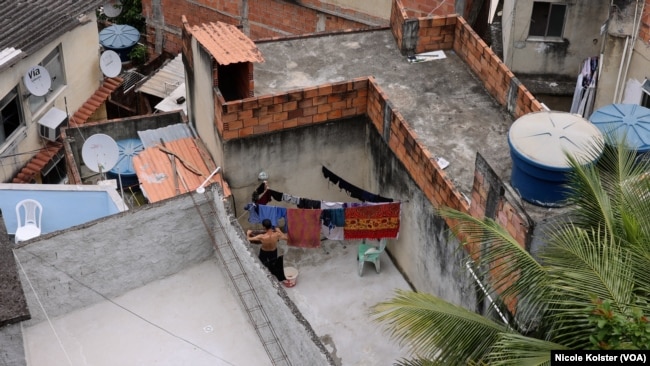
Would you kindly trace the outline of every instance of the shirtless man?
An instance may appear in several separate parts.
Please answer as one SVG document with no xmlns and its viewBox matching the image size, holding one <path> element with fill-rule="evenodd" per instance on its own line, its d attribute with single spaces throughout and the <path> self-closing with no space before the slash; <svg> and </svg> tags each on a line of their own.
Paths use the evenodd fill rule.
<svg viewBox="0 0 650 366">
<path fill-rule="evenodd" d="M 270 219 L 263 219 L 262 224 L 266 231 L 265 233 L 254 235 L 252 230 L 247 230 L 247 238 L 254 243 L 261 243 L 261 246 L 258 258 L 265 265 L 269 262 L 277 259 L 277 244 L 279 240 L 287 240 L 287 235 L 282 232 L 279 228 L 273 228 Z"/>
</svg>

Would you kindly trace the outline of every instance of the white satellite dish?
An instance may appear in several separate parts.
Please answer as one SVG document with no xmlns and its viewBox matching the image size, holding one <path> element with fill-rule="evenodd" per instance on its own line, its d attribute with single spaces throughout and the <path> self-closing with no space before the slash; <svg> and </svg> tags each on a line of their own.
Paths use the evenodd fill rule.
<svg viewBox="0 0 650 366">
<path fill-rule="evenodd" d="M 111 1 L 106 1 L 103 5 L 103 9 L 104 15 L 110 18 L 112 18 L 116 17 L 121 14 L 122 8 L 122 6 L 121 1 L 117 0 L 109 0 Z"/>
<path fill-rule="evenodd" d="M 122 65 L 121 60 L 118 54 L 114 51 L 110 50 L 106 50 L 101 54 L 100 59 L 100 67 L 103 73 L 107 77 L 115 77 L 119 75 L 121 71 Z"/>
<path fill-rule="evenodd" d="M 86 166 L 92 171 L 101 173 L 108 171 L 114 167 L 118 161 L 119 155 L 119 148 L 116 142 L 110 136 L 103 134 L 94 134 L 85 141 L 82 147 L 82 159 Z"/>
<path fill-rule="evenodd" d="M 44 67 L 36 65 L 30 68 L 25 74 L 23 80 L 26 87 L 31 94 L 35 96 L 42 96 L 46 95 L 49 91 L 51 86 L 51 78 L 48 71 Z"/>
</svg>

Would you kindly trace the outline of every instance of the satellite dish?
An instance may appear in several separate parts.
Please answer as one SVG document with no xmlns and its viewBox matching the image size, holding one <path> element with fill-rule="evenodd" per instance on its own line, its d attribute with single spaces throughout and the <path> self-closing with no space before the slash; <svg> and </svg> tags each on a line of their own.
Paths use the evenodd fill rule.
<svg viewBox="0 0 650 366">
<path fill-rule="evenodd" d="M 110 136 L 103 134 L 96 134 L 89 137 L 84 143 L 82 149 L 82 159 L 86 166 L 92 171 L 101 173 L 111 170 L 116 164 L 119 157 L 119 149 L 117 143 Z"/>
<path fill-rule="evenodd" d="M 100 67 L 103 73 L 107 77 L 115 77 L 119 75 L 121 71 L 122 66 L 120 57 L 116 52 L 111 50 L 107 50 L 102 53 L 100 57 Z"/>
<path fill-rule="evenodd" d="M 42 96 L 46 95 L 49 91 L 51 86 L 51 78 L 48 71 L 44 67 L 36 65 L 30 68 L 25 74 L 23 80 L 26 87 L 31 94 L 35 96 Z"/>
<path fill-rule="evenodd" d="M 112 18 L 116 17 L 120 14 L 122 10 L 122 6 L 121 1 L 117 0 L 109 0 L 111 1 L 106 1 L 103 5 L 103 9 L 104 15 L 110 18 Z"/>
</svg>

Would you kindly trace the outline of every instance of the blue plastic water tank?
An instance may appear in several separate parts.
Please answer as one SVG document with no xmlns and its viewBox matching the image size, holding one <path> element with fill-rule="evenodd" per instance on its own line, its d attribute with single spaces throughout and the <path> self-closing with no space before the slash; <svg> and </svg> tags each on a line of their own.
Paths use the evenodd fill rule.
<svg viewBox="0 0 650 366">
<path fill-rule="evenodd" d="M 586 164 L 592 162 L 596 159 L 587 153 L 595 148 L 594 142 L 599 142 L 601 147 L 603 137 L 600 131 L 588 121 L 580 116 L 564 112 L 548 111 L 540 111 L 527 114 L 517 119 L 512 125 L 509 131 L 508 138 L 513 165 L 511 176 L 511 184 L 519 193 L 523 199 L 536 205 L 547 207 L 558 207 L 563 205 L 566 198 L 566 192 L 567 174 L 571 169 L 566 158 L 566 153 L 573 155 Z"/>
<path fill-rule="evenodd" d="M 99 40 L 101 45 L 106 49 L 115 51 L 119 55 L 122 62 L 129 61 L 129 54 L 131 50 L 137 43 L 140 37 L 140 32 L 134 27 L 127 25 L 112 25 L 101 30 L 99 34 Z"/>
<path fill-rule="evenodd" d="M 133 158 L 142 151 L 144 150 L 144 146 L 139 138 L 130 138 L 116 141 L 119 151 L 118 160 L 116 164 L 106 175 L 111 179 L 118 179 L 118 185 L 122 185 L 125 187 L 136 186 L 138 183 L 138 178 L 133 163 Z"/>
<path fill-rule="evenodd" d="M 635 150 L 639 153 L 644 153 L 650 151 L 650 109 L 636 104 L 610 104 L 597 110 L 591 115 L 589 119 L 603 134 L 608 136 L 616 141 L 625 138 L 625 143 L 629 149 Z"/>
</svg>

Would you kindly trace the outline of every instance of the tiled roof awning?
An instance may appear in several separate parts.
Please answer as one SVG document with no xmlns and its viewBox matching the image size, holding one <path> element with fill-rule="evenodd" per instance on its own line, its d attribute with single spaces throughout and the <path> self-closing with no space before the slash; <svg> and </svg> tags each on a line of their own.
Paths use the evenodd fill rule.
<svg viewBox="0 0 650 366">
<path fill-rule="evenodd" d="M 264 60 L 259 50 L 252 40 L 251 40 L 235 26 L 220 22 L 214 22 L 192 27 L 192 33 L 199 43 L 205 47 L 220 65 L 226 65 L 235 63 L 250 62 L 255 62 L 262 63 Z"/>
</svg>

